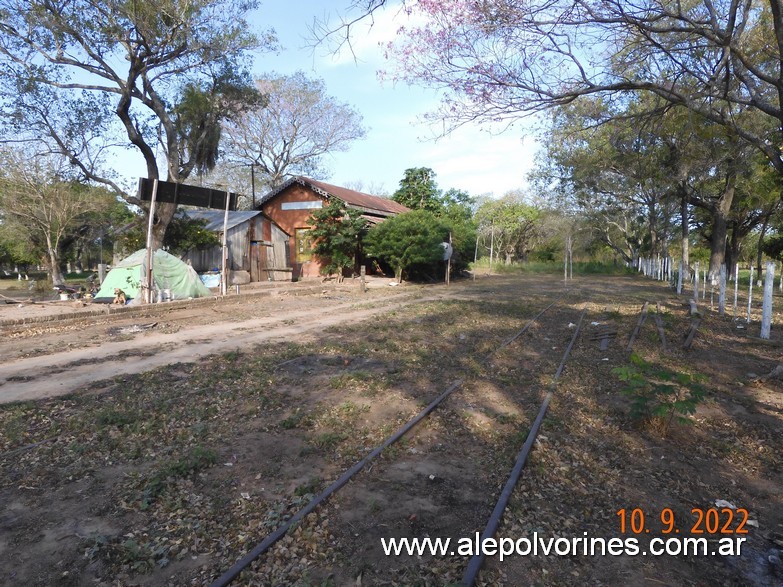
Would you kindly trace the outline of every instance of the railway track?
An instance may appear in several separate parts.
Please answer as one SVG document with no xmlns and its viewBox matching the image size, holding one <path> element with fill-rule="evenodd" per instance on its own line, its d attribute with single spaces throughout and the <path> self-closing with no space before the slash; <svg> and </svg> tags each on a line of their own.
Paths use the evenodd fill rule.
<svg viewBox="0 0 783 587">
<path fill-rule="evenodd" d="M 81 581 L 124 581 L 142 584 L 209 585 L 278 533 L 284 537 L 249 562 L 231 582 L 244 585 L 320 584 L 324 585 L 503 584 L 592 582 L 638 584 L 649 578 L 671 584 L 681 577 L 739 578 L 743 574 L 700 560 L 697 566 L 676 560 L 638 566 L 597 559 L 524 556 L 474 558 L 471 552 L 390 555 L 381 538 L 476 537 L 476 544 L 492 535 L 492 519 L 500 520 L 495 538 L 533 540 L 533 536 L 615 536 L 615 512 L 632 504 L 666 503 L 684 520 L 692 506 L 708 507 L 714 495 L 752 506 L 771 503 L 764 494 L 737 495 L 717 477 L 731 468 L 717 459 L 706 465 L 695 439 L 681 438 L 694 452 L 685 453 L 658 442 L 651 453 L 647 440 L 632 431 L 614 370 L 630 361 L 626 348 L 643 302 L 648 299 L 649 315 L 631 349 L 646 360 L 676 365 L 689 358 L 704 359 L 704 343 L 688 354 L 680 350 L 688 319 L 677 302 L 646 290 L 618 303 L 617 291 L 589 286 L 552 305 L 556 289 L 487 286 L 375 320 L 329 329 L 311 341 L 213 356 L 201 367 L 185 364 L 127 380 L 127 390 L 8 408 L 8 414 L 22 423 L 20 438 L 0 460 L 4 475 L 4 568 L 20 582 L 54 584 L 65 570 Z M 211 451 L 214 462 L 166 479 L 161 476 L 197 450 Z M 317 494 L 377 449 L 361 470 L 321 502 L 297 514 Z M 387 436 L 445 393 L 445 397 L 395 442 Z M 137 570 L 127 558 L 133 545 L 145 556 Z M 696 431 L 722 432 L 718 426 L 698 419 Z M 580 330 L 578 301 L 591 299 Z M 145 503 L 147 488 L 161 479 L 164 486 Z M 767 429 L 750 439 L 766 448 Z M 704 473 L 697 482 L 686 474 L 696 466 Z M 756 536 L 753 548 L 764 548 L 763 536 Z M 35 533 L 43 526 L 49 543 Z M 506 508 L 498 497 L 510 496 Z M 755 459 L 755 444 L 746 452 Z"/>
<path fill-rule="evenodd" d="M 293 528 L 343 488 L 362 471 L 366 469 L 387 449 L 414 430 L 416 426 L 444 405 L 458 391 L 474 383 L 458 379 L 453 382 L 424 409 L 402 426 L 382 443 L 348 469 L 284 523 L 276 528 L 212 583 L 212 587 L 222 587 L 232 584 L 245 571 Z M 565 351 L 560 355 L 556 370 L 545 377 L 551 377 L 549 384 L 545 385 L 539 382 L 526 391 L 534 396 L 546 386 L 546 392 L 542 401 L 538 398 L 532 400 L 536 406 L 535 414 L 514 465 L 481 536 L 482 540 L 494 535 L 509 499 L 520 476 L 565 366 L 580 334 L 587 309 L 583 309 L 576 319 L 573 309 L 561 309 L 566 327 L 563 334 L 567 333 L 569 341 Z M 553 309 L 568 292 L 541 309 L 512 336 L 504 340 L 493 350 L 482 358 L 482 363 L 493 370 L 493 362 L 504 352 L 514 354 L 512 345 L 525 334 L 531 331 L 540 317 Z M 462 585 L 473 585 L 484 561 L 484 556 L 480 553 L 473 556 L 468 563 L 462 581 Z M 545 363 L 552 368 L 556 363 L 552 351 L 560 349 L 556 346 L 547 349 Z M 550 344 L 552 333 L 539 334 L 539 348 Z M 541 365 L 535 365 L 531 370 L 541 370 Z M 469 530 L 469 534 L 478 531 L 477 527 Z M 531 398 L 526 397 L 525 402 L 530 404 Z"/>
</svg>

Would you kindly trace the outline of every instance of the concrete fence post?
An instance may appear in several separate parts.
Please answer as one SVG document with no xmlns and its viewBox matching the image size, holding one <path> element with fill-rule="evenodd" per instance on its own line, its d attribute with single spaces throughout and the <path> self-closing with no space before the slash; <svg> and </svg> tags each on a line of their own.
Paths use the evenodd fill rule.
<svg viewBox="0 0 783 587">
<path fill-rule="evenodd" d="M 769 339 L 770 335 L 772 316 L 772 302 L 774 287 L 774 283 L 775 263 L 770 261 L 766 265 L 766 272 L 764 282 L 764 292 L 762 312 L 762 320 L 760 337 L 763 339 Z"/>
</svg>

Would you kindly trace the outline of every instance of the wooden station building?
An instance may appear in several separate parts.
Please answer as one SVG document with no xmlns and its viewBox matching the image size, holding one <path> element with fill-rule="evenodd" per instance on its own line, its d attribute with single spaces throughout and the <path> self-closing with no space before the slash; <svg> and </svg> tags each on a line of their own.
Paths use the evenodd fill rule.
<svg viewBox="0 0 783 587">
<path fill-rule="evenodd" d="M 249 273 L 250 282 L 295 280 L 318 277 L 320 273 L 320 265 L 312 253 L 312 246 L 310 217 L 313 211 L 322 208 L 329 200 L 336 199 L 348 208 L 359 210 L 367 221 L 373 225 L 397 214 L 408 211 L 407 207 L 388 199 L 298 176 L 290 179 L 261 198 L 254 209 L 249 211 L 229 211 L 228 216 L 227 243 L 229 251 L 229 267 L 233 272 L 242 271 Z M 201 251 L 188 251 L 184 257 L 199 272 L 211 271 L 221 266 L 221 246 Z M 224 210 L 188 210 L 186 216 L 206 220 L 206 229 L 218 232 L 223 230 Z"/>
<path fill-rule="evenodd" d="M 408 208 L 392 200 L 333 185 L 301 176 L 297 176 L 290 179 L 277 188 L 264 195 L 256 207 L 275 225 L 288 236 L 288 263 L 292 273 L 292 279 L 319 277 L 320 265 L 312 253 L 312 240 L 309 235 L 311 227 L 310 218 L 313 211 L 321 208 L 330 200 L 335 199 L 341 202 L 348 208 L 359 210 L 364 218 L 371 224 L 377 224 L 390 217 L 408 211 Z"/>
</svg>

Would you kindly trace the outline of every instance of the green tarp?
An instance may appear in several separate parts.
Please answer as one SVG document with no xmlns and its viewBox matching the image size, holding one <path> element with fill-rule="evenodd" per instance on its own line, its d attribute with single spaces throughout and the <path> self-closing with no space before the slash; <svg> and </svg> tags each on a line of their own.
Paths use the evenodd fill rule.
<svg viewBox="0 0 783 587">
<path fill-rule="evenodd" d="M 153 264 L 154 300 L 176 300 L 210 296 L 211 292 L 202 282 L 193 268 L 162 249 L 154 251 Z M 142 286 L 147 264 L 146 249 L 141 249 L 121 261 L 108 273 L 95 297 L 95 302 L 113 302 L 116 288 L 124 292 L 129 303 L 139 303 L 143 301 Z"/>
</svg>

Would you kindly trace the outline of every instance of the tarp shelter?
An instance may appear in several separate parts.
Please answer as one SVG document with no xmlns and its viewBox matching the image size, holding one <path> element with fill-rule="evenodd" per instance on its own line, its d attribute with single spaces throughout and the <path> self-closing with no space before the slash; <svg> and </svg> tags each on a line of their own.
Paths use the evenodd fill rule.
<svg viewBox="0 0 783 587">
<path fill-rule="evenodd" d="M 176 300 L 209 296 L 213 294 L 202 282 L 194 269 L 176 257 L 159 248 L 153 254 L 153 273 L 154 291 L 153 300 Z M 122 289 L 129 303 L 141 303 L 143 299 L 142 285 L 147 265 L 147 256 L 146 249 L 141 249 L 122 260 L 108 273 L 95 297 L 96 302 L 111 303 L 115 297 L 115 288 Z"/>
</svg>

